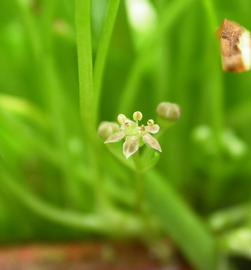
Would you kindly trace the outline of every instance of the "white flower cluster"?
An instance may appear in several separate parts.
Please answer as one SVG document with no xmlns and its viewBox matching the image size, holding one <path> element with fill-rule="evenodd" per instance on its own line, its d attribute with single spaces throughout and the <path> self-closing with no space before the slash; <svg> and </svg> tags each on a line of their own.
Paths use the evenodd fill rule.
<svg viewBox="0 0 251 270">
<path fill-rule="evenodd" d="M 105 122 L 101 123 L 98 132 L 101 137 L 105 140 L 105 144 L 114 143 L 124 140 L 123 147 L 123 152 L 124 156 L 128 159 L 130 157 L 138 151 L 140 147 L 146 144 L 151 147 L 151 148 L 160 152 L 162 151 L 159 143 L 156 138 L 155 138 L 150 134 L 155 134 L 159 132 L 160 128 L 158 124 L 155 124 L 153 120 L 148 120 L 146 125 L 139 124 L 142 120 L 143 116 L 141 112 L 138 111 L 133 113 L 133 120 L 129 119 L 123 114 L 119 114 L 117 118 L 118 124 L 113 122 Z"/>
</svg>

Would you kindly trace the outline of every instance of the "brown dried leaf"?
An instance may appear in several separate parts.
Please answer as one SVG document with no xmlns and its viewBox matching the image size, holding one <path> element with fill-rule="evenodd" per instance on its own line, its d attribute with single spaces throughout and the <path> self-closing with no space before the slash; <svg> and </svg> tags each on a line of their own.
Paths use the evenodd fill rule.
<svg viewBox="0 0 251 270">
<path fill-rule="evenodd" d="M 222 25 L 218 31 L 218 35 L 220 39 L 221 50 L 223 70 L 227 71 L 234 72 L 243 72 L 247 71 L 251 69 L 251 41 L 250 32 L 240 25 L 239 24 L 225 19 Z"/>
</svg>

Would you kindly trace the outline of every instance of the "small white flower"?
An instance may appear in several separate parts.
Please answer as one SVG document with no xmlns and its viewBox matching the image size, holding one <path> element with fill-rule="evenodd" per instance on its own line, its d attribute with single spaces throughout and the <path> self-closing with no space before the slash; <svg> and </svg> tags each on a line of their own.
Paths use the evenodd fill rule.
<svg viewBox="0 0 251 270">
<path fill-rule="evenodd" d="M 118 142 L 125 139 L 123 146 L 123 152 L 124 156 L 128 159 L 130 157 L 138 151 L 140 147 L 146 144 L 151 147 L 151 148 L 160 152 L 162 151 L 159 142 L 150 134 L 155 134 L 159 132 L 160 128 L 159 125 L 155 124 L 153 120 L 148 120 L 147 125 L 139 125 L 139 121 L 141 121 L 143 116 L 141 112 L 138 111 L 133 114 L 134 121 L 128 119 L 125 115 L 121 114 L 118 115 L 117 120 L 120 125 L 119 130 L 110 135 L 105 141 L 105 144 Z"/>
</svg>

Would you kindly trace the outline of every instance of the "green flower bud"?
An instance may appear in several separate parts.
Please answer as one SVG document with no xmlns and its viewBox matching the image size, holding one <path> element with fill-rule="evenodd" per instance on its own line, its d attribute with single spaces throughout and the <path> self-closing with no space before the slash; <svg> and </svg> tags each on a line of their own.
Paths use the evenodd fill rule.
<svg viewBox="0 0 251 270">
<path fill-rule="evenodd" d="M 181 112 L 180 113 L 180 108 L 177 104 L 173 103 L 165 102 L 161 102 L 157 107 L 157 112 L 158 116 L 165 120 L 170 121 L 176 121 L 180 118 Z"/>
</svg>

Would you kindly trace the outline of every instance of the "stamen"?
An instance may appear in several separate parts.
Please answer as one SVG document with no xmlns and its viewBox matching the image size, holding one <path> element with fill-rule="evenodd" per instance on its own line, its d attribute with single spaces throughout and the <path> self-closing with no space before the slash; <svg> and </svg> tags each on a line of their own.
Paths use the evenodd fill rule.
<svg viewBox="0 0 251 270">
<path fill-rule="evenodd" d="M 154 125 L 154 120 L 150 119 L 147 121 L 147 125 L 150 126 Z"/>
<path fill-rule="evenodd" d="M 136 121 L 137 122 L 142 120 L 143 116 L 141 112 L 139 111 L 137 111 L 133 113 L 133 117 L 134 121 Z"/>
</svg>

